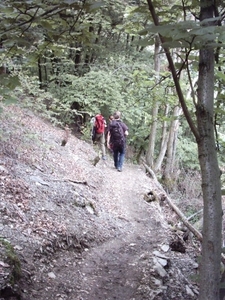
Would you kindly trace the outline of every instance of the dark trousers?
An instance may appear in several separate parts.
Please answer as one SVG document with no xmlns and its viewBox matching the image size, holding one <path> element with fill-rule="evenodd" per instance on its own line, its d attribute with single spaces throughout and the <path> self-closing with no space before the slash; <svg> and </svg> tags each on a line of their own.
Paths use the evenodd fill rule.
<svg viewBox="0 0 225 300">
<path fill-rule="evenodd" d="M 117 146 L 119 147 L 114 147 L 113 150 L 114 164 L 115 168 L 120 169 L 122 169 L 125 157 L 125 146 Z"/>
</svg>

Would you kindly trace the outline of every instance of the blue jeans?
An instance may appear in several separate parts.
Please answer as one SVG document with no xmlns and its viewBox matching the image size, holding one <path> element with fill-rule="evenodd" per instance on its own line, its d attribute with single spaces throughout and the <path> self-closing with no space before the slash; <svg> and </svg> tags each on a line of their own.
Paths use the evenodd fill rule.
<svg viewBox="0 0 225 300">
<path fill-rule="evenodd" d="M 113 148 L 113 150 L 114 164 L 115 168 L 120 169 L 122 169 L 125 157 L 125 146 L 121 147 L 117 147 Z"/>
</svg>

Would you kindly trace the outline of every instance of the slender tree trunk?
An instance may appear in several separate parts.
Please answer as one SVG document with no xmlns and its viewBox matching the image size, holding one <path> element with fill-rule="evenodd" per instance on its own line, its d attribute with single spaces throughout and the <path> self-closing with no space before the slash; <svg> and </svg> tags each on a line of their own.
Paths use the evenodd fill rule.
<svg viewBox="0 0 225 300">
<path fill-rule="evenodd" d="M 146 157 L 146 161 L 148 165 L 152 168 L 153 168 L 154 160 L 154 154 L 156 137 L 157 123 L 158 113 L 159 105 L 157 100 L 155 99 L 153 99 L 152 118 L 152 123 L 150 132 L 149 143 L 147 152 Z M 158 76 L 160 69 L 160 58 L 159 54 L 160 48 L 160 41 L 158 35 L 155 38 L 155 42 L 154 61 L 154 68 L 156 75 L 156 81 L 158 80 Z"/>
<path fill-rule="evenodd" d="M 146 161 L 148 165 L 152 168 L 153 168 L 154 160 L 154 155 L 155 145 L 156 135 L 157 125 L 158 109 L 159 105 L 156 99 L 155 99 L 152 101 L 154 102 L 152 110 L 152 122 L 150 131 L 149 142 L 147 151 L 146 156 Z M 153 97 L 155 98 L 155 96 Z"/>
<path fill-rule="evenodd" d="M 47 60 L 45 57 L 44 62 L 44 81 L 45 91 L 47 91 L 48 85 L 47 87 L 48 77 L 48 71 L 47 64 Z"/>
<path fill-rule="evenodd" d="M 209 47 L 205 47 L 200 50 L 199 65 L 198 94 L 197 115 L 198 129 L 200 137 L 197 141 L 198 143 L 198 148 L 199 158 L 202 176 L 202 186 L 204 203 L 203 216 L 203 233 L 202 256 L 200 271 L 200 291 L 199 300 L 215 300 L 219 299 L 220 264 L 221 257 L 222 223 L 221 191 L 220 176 L 220 171 L 218 165 L 214 134 L 213 114 L 214 94 L 214 49 Z M 202 0 L 200 1 L 201 7 L 200 20 L 203 20 L 213 18 L 214 6 L 214 1 Z"/>
<path fill-rule="evenodd" d="M 179 126 L 180 125 L 179 116 L 181 115 L 182 111 L 182 109 L 181 108 L 177 106 L 174 111 L 174 116 L 177 118 L 173 121 L 174 123 L 174 127 L 173 125 L 174 131 L 174 140 L 173 145 L 172 162 L 172 170 L 170 171 L 174 172 L 174 169 L 176 161 L 176 155 L 177 141 Z"/>
<path fill-rule="evenodd" d="M 98 45 L 100 41 L 100 35 L 102 30 L 102 26 L 101 24 L 97 25 L 99 26 L 98 29 L 97 34 L 97 38 L 96 36 L 95 43 L 93 44 Z M 93 52 L 92 50 L 92 55 L 90 61 L 90 63 L 93 63 L 95 61 L 96 57 L 96 50 L 95 48 Z"/>
<path fill-rule="evenodd" d="M 81 50 L 76 50 L 74 62 L 75 73 L 79 73 L 78 71 L 80 67 L 81 61 L 81 57 L 82 53 Z"/>
<path fill-rule="evenodd" d="M 2 65 L 0 68 L 0 74 L 6 74 L 7 73 L 7 69 L 5 65 Z"/>
<path fill-rule="evenodd" d="M 168 142 L 167 147 L 167 153 L 166 166 L 164 175 L 166 182 L 170 183 L 171 176 L 173 172 L 174 166 L 175 147 L 174 147 L 176 143 L 175 139 L 177 138 L 177 134 L 176 133 L 178 129 L 179 125 L 179 121 L 178 118 L 181 112 L 181 111 L 180 107 L 176 106 L 174 109 L 173 117 L 175 118 L 171 123 Z"/>
<path fill-rule="evenodd" d="M 41 64 L 41 58 L 39 58 L 38 61 L 38 73 L 39 77 L 40 87 L 42 90 L 43 86 L 42 71 Z"/>
<path fill-rule="evenodd" d="M 162 165 L 162 163 L 166 153 L 167 146 L 169 135 L 167 131 L 168 129 L 167 130 L 168 124 L 167 126 L 167 121 L 164 121 L 163 123 L 162 134 L 160 150 L 159 154 L 154 165 L 154 171 L 156 172 L 160 170 Z M 167 104 L 165 108 L 165 112 L 164 115 L 167 116 L 168 114 L 169 109 L 169 105 Z"/>
</svg>

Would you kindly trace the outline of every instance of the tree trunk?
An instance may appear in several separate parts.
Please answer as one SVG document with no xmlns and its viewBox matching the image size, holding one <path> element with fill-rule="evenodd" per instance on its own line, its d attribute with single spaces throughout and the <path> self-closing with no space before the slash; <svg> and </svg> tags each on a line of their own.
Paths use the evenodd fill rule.
<svg viewBox="0 0 225 300">
<path fill-rule="evenodd" d="M 176 161 L 176 152 L 177 146 L 178 132 L 180 124 L 179 118 L 180 114 L 181 116 L 182 110 L 181 108 L 177 106 L 174 111 L 174 116 L 177 118 L 173 121 L 174 125 L 173 123 L 174 135 L 174 137 L 172 158 L 172 167 L 171 171 L 174 172 L 175 165 Z"/>
<path fill-rule="evenodd" d="M 38 58 L 38 72 L 40 85 L 40 89 L 44 88 L 43 87 L 42 73 L 41 62 L 41 58 Z"/>
<path fill-rule="evenodd" d="M 171 179 L 171 176 L 173 172 L 174 166 L 175 148 L 177 135 L 176 131 L 177 132 L 179 126 L 179 122 L 178 118 L 181 112 L 181 111 L 180 107 L 176 106 L 174 109 L 174 113 L 173 114 L 174 118 L 171 122 L 169 137 L 167 145 L 167 155 L 165 171 L 164 176 L 166 182 L 170 183 Z"/>
<path fill-rule="evenodd" d="M 154 155 L 156 136 L 157 125 L 158 111 L 159 105 L 157 100 L 155 99 L 153 99 L 152 118 L 152 123 L 150 132 L 149 143 L 146 156 L 146 161 L 148 165 L 152 168 L 153 168 L 154 159 Z M 154 68 L 156 75 L 156 82 L 158 79 L 158 75 L 160 71 L 160 58 L 159 54 L 160 50 L 160 41 L 158 35 L 155 38 L 155 43 L 154 62 Z"/>
<path fill-rule="evenodd" d="M 154 171 L 156 172 L 160 170 L 162 165 L 162 163 L 166 153 L 167 146 L 169 135 L 167 131 L 168 129 L 167 130 L 168 124 L 167 126 L 167 121 L 164 121 L 163 123 L 162 134 L 160 150 L 159 154 L 154 165 Z M 168 114 L 169 109 L 169 105 L 167 104 L 165 108 L 165 114 L 163 115 L 167 116 Z"/>
<path fill-rule="evenodd" d="M 199 135 L 200 137 L 197 141 L 199 158 L 202 176 L 202 187 L 204 203 L 203 214 L 203 233 L 202 258 L 200 268 L 200 291 L 199 300 L 218 300 L 219 298 L 220 266 L 222 230 L 222 218 L 221 195 L 220 172 L 218 165 L 214 134 L 213 114 L 214 94 L 214 53 L 213 48 L 205 47 L 200 50 L 199 63 L 198 95 L 197 114 L 197 120 Z M 213 18 L 213 5 L 214 1 L 202 0 L 200 2 L 201 6 L 200 21 L 210 18 Z"/>
<path fill-rule="evenodd" d="M 78 74 L 79 74 L 79 71 L 78 70 L 80 69 L 81 61 L 81 57 L 82 53 L 81 50 L 76 50 L 74 62 L 75 73 Z M 77 49 L 80 45 L 81 48 L 80 44 L 78 47 L 77 45 Z"/>
<path fill-rule="evenodd" d="M 47 60 L 45 57 L 44 62 L 44 82 L 45 90 L 47 93 L 48 84 L 47 86 L 48 78 L 48 73 L 47 64 Z"/>
<path fill-rule="evenodd" d="M 173 78 L 178 96 L 185 116 L 190 127 L 196 139 L 198 146 L 199 159 L 201 170 L 203 197 L 204 201 L 203 218 L 203 233 L 202 256 L 200 271 L 200 289 L 199 300 L 219 300 L 220 264 L 221 257 L 222 221 L 221 193 L 220 172 L 218 165 L 214 134 L 213 121 L 214 89 L 214 55 L 213 48 L 204 46 L 200 52 L 199 61 L 198 99 L 196 108 L 197 112 L 197 129 L 191 117 L 184 98 L 171 54 L 168 48 L 164 47 L 165 52 Z M 212 0 L 200 0 L 200 10 L 201 8 L 200 20 L 209 19 L 208 24 L 205 21 L 205 26 L 207 26 L 214 16 L 213 14 L 216 2 Z M 154 6 L 152 0 L 147 0 L 150 11 L 155 25 L 159 25 L 158 16 L 156 15 Z M 164 38 L 160 36 L 161 42 L 164 43 Z"/>
</svg>

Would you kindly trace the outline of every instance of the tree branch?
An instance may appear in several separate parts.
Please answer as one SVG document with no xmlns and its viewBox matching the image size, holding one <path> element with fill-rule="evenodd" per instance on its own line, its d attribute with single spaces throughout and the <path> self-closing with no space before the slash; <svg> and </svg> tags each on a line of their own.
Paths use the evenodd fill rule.
<svg viewBox="0 0 225 300">
<path fill-rule="evenodd" d="M 166 192 L 158 181 L 157 177 L 147 164 L 144 161 L 143 164 L 146 169 L 150 174 L 153 179 L 156 183 L 157 187 L 165 194 L 166 198 L 167 201 L 170 207 L 174 210 L 181 220 L 186 227 L 197 237 L 200 242 L 202 242 L 202 235 L 197 229 L 193 227 L 193 225 L 189 223 L 187 218 L 185 216 L 180 210 L 172 201 L 168 196 Z"/>
<path fill-rule="evenodd" d="M 164 47 L 163 45 L 165 41 L 163 37 L 159 34 L 160 39 L 168 61 L 170 69 L 175 85 L 176 89 L 183 112 L 190 127 L 192 132 L 197 140 L 199 140 L 199 133 L 191 117 L 184 98 L 176 71 L 170 52 L 169 48 L 168 47 Z M 156 14 L 154 7 L 151 0 L 147 0 L 149 8 L 149 10 L 153 19 L 155 26 L 159 26 L 158 16 Z"/>
</svg>

